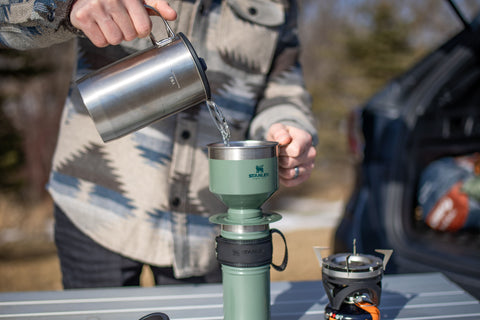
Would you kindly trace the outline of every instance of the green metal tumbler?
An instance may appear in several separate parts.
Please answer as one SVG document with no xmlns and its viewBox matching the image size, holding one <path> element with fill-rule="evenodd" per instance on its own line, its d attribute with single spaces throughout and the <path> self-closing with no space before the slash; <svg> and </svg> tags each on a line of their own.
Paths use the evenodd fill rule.
<svg viewBox="0 0 480 320">
<path fill-rule="evenodd" d="M 217 259 L 222 265 L 224 312 L 224 320 L 270 320 L 270 268 L 272 256 L 272 233 L 279 230 L 270 230 L 269 224 L 282 219 L 279 214 L 262 212 L 261 206 L 278 188 L 278 144 L 275 142 L 246 140 L 248 141 L 233 141 L 226 145 L 222 143 L 216 143 L 208 145 L 210 185 L 210 191 L 228 206 L 227 213 L 221 213 L 211 217 L 209 221 L 221 225 L 221 233 L 217 240 Z"/>
</svg>

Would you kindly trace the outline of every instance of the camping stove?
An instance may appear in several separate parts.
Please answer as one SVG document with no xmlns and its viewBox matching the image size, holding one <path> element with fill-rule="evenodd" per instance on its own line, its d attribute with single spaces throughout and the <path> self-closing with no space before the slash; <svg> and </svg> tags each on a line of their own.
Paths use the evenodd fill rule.
<svg viewBox="0 0 480 320">
<path fill-rule="evenodd" d="M 322 282 L 326 292 L 329 302 L 325 309 L 325 320 L 380 320 L 380 313 L 378 306 L 380 304 L 381 290 L 381 282 L 386 265 L 392 253 L 392 250 L 376 250 L 376 252 L 384 254 L 384 259 L 372 255 L 360 254 L 356 253 L 354 241 L 354 253 L 340 253 L 332 255 L 322 259 L 317 248 L 315 248 L 322 267 Z"/>
</svg>

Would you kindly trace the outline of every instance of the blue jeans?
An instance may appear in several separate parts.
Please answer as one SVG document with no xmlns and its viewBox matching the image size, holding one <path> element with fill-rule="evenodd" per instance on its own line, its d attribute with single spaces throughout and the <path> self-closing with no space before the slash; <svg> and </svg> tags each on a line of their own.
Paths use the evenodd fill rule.
<svg viewBox="0 0 480 320">
<path fill-rule="evenodd" d="M 140 276 L 144 263 L 130 259 L 103 247 L 91 239 L 76 227 L 59 207 L 55 206 L 54 210 L 55 224 L 55 241 L 60 262 L 62 277 L 62 281 L 64 289 L 83 288 L 108 287 L 133 286 L 139 286 L 140 282 Z M 220 268 L 211 273 L 202 276 L 179 279 L 174 278 L 172 267 L 163 267 L 149 266 L 152 271 L 156 285 L 171 284 L 194 283 L 217 283 L 221 282 L 221 272 Z"/>
</svg>

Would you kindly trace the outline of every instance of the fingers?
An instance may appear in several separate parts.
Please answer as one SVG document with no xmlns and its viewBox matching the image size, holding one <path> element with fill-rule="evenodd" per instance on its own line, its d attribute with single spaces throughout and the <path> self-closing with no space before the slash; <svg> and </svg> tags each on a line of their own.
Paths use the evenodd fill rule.
<svg viewBox="0 0 480 320">
<path fill-rule="evenodd" d="M 298 166 L 298 176 L 295 177 L 295 172 L 294 168 L 286 169 L 279 168 L 279 180 L 281 184 L 287 187 L 293 187 L 299 185 L 309 179 L 314 166 L 313 162 L 312 164 L 304 166 Z"/>
<path fill-rule="evenodd" d="M 91 40 L 93 44 L 99 47 L 103 47 L 109 45 L 116 45 L 124 41 L 130 41 L 138 37 L 146 37 L 150 33 L 152 25 L 149 15 L 142 2 L 129 0 L 76 0 L 73 5 L 70 15 L 70 19 L 73 26 L 81 30 Z M 147 4 L 156 8 L 165 19 L 171 20 L 176 18 L 176 12 L 163 0 L 149 0 Z"/>
<path fill-rule="evenodd" d="M 305 145 L 302 147 L 295 147 L 293 152 L 285 151 L 285 152 L 281 150 L 287 148 L 290 146 L 280 147 L 279 156 L 279 166 L 285 168 L 293 168 L 301 165 L 306 163 L 313 162 L 316 156 L 316 150 L 313 146 L 309 145 Z M 300 152 L 300 148 L 302 151 Z"/>
<path fill-rule="evenodd" d="M 287 126 L 287 129 L 291 137 L 291 142 L 286 145 L 280 146 L 279 151 L 279 163 L 280 167 L 285 168 L 295 168 L 293 167 L 304 165 L 308 167 L 307 164 L 313 163 L 316 155 L 316 151 L 312 144 L 312 137 L 309 133 L 304 130 L 298 128 Z"/>
<path fill-rule="evenodd" d="M 282 184 L 288 187 L 294 186 L 298 185 L 307 180 L 310 176 L 315 166 L 315 161 L 316 151 L 314 147 L 310 147 L 308 153 L 307 151 L 308 156 L 304 158 L 301 158 L 305 160 L 296 159 L 292 160 L 293 166 L 282 166 L 279 158 L 279 179 Z"/>
<path fill-rule="evenodd" d="M 119 17 L 117 24 L 123 29 L 124 40 L 130 41 L 136 38 L 141 38 L 145 37 L 149 35 L 152 27 L 152 23 L 150 19 L 149 15 L 146 9 L 142 4 L 138 6 L 138 1 L 126 1 L 125 6 L 126 12 L 122 12 L 121 21 Z"/>
<path fill-rule="evenodd" d="M 316 151 L 312 144 L 312 136 L 304 130 L 295 127 L 279 124 L 275 124 L 270 127 L 266 139 L 276 141 L 280 144 L 279 153 L 279 179 L 282 184 L 286 186 L 295 186 L 300 184 L 309 178 L 314 167 L 316 154 Z"/>
</svg>

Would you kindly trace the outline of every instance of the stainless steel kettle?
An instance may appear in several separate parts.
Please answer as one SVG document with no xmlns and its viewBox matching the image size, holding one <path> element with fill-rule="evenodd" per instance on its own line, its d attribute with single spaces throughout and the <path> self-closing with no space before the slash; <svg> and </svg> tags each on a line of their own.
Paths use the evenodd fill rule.
<svg viewBox="0 0 480 320">
<path fill-rule="evenodd" d="M 198 57 L 192 45 L 185 35 L 181 33 L 175 34 L 168 24 L 154 8 L 145 5 L 145 7 L 152 10 L 162 18 L 169 37 L 158 41 L 150 34 L 153 47 L 131 55 L 87 75 L 76 82 L 80 95 L 100 135 L 104 142 L 116 139 L 142 128 L 152 123 L 210 99 L 211 94 L 209 84 L 205 72 L 207 67 L 203 59 Z"/>
</svg>

